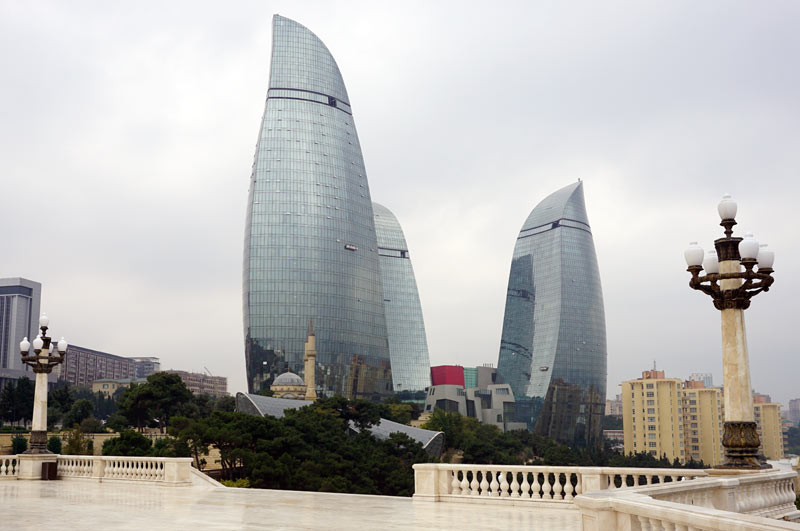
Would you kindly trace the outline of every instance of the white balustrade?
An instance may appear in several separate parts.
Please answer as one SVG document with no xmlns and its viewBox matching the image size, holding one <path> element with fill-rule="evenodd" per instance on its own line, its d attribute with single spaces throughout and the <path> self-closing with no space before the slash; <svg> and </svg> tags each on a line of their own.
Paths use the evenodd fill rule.
<svg viewBox="0 0 800 531">
<path fill-rule="evenodd" d="M 58 456 L 57 463 L 58 477 L 63 478 L 88 478 L 100 480 L 120 480 L 174 484 L 190 484 L 190 475 L 191 458 L 135 457 L 107 456 Z"/>
<path fill-rule="evenodd" d="M 5 479 L 9 479 L 16 478 L 18 474 L 19 468 L 17 457 L 14 455 L 9 455 L 5 456 L 0 456 L 0 480 Z"/>
<path fill-rule="evenodd" d="M 628 486 L 672 484 L 708 475 L 702 470 L 668 469 L 647 469 L 604 467 L 515 466 L 423 463 L 414 465 L 416 488 L 414 497 L 437 500 L 475 497 L 560 502 L 569 502 L 582 493 L 596 490 L 613 489 L 625 490 Z"/>
</svg>

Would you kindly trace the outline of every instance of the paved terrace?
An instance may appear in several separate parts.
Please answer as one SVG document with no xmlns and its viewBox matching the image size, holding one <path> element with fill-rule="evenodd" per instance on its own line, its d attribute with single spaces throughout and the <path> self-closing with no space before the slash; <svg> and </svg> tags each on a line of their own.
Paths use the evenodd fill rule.
<svg viewBox="0 0 800 531">
<path fill-rule="evenodd" d="M 467 529 L 500 530 L 517 529 L 554 531 L 580 529 L 580 512 L 574 508 L 525 507 L 487 504 L 433 503 L 409 498 L 251 489 L 216 488 L 203 486 L 175 487 L 127 482 L 80 480 L 53 481 L 0 481 L 0 505 L 5 508 L 1 527 L 5 529 L 38 531 L 53 528 L 60 531 L 113 529 L 118 530 L 252 530 L 256 529 L 289 530 L 323 529 L 330 530 L 377 530 L 412 529 L 463 530 Z"/>
</svg>

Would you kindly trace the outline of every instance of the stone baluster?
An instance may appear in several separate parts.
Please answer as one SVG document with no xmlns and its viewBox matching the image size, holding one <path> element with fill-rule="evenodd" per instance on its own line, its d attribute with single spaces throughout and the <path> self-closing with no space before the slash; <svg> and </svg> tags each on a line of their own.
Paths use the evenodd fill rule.
<svg viewBox="0 0 800 531">
<path fill-rule="evenodd" d="M 559 500 L 563 499 L 562 493 L 561 474 L 557 472 L 554 473 L 553 490 L 553 499 Z"/>
<path fill-rule="evenodd" d="M 549 479 L 550 474 L 548 472 L 544 472 L 543 477 L 542 494 L 542 498 L 548 500 L 552 499 L 551 490 L 552 486 Z"/>
<path fill-rule="evenodd" d="M 480 492 L 479 487 L 480 485 L 477 478 L 478 474 L 477 470 L 471 470 L 472 478 L 470 485 L 471 490 L 470 494 L 473 496 L 479 496 Z"/>
<path fill-rule="evenodd" d="M 528 480 L 528 472 L 522 472 L 522 483 L 520 486 L 520 496 L 523 498 L 528 499 L 532 496 L 530 492 L 531 486 Z"/>
<path fill-rule="evenodd" d="M 502 471 L 501 474 L 500 489 L 500 493 L 501 497 L 518 496 L 516 491 L 518 487 L 514 485 L 516 482 L 516 472 L 512 472 L 513 479 L 511 488 L 513 492 L 510 493 L 509 490 L 510 486 L 507 479 L 508 475 L 508 471 Z"/>
<path fill-rule="evenodd" d="M 461 490 L 460 495 L 471 495 L 470 488 L 470 484 L 467 478 L 468 474 L 467 469 L 462 472 L 462 478 L 460 486 Z"/>
<path fill-rule="evenodd" d="M 451 476 L 450 489 L 449 494 L 457 495 L 461 495 L 460 481 L 458 478 L 459 472 L 458 470 L 450 471 Z"/>
<path fill-rule="evenodd" d="M 480 490 L 481 488 L 480 494 L 483 496 L 490 496 L 489 489 L 489 483 L 487 479 L 487 471 L 481 471 L 481 475 Z"/>
<path fill-rule="evenodd" d="M 539 473 L 534 471 L 533 476 L 533 480 L 531 496 L 534 499 L 542 499 L 540 492 L 541 486 L 539 480 Z"/>
<path fill-rule="evenodd" d="M 583 480 L 581 474 L 576 473 L 575 476 L 576 476 L 575 495 L 580 495 L 583 491 Z"/>
<path fill-rule="evenodd" d="M 563 498 L 567 500 L 571 500 L 575 497 L 573 495 L 574 489 L 572 483 L 572 473 L 566 473 L 565 476 L 566 479 L 564 489 L 565 494 Z"/>
<path fill-rule="evenodd" d="M 512 480 L 509 486 L 510 492 L 510 496 L 516 498 L 520 497 L 519 488 L 520 490 L 520 485 L 518 481 L 518 472 L 512 472 Z"/>
<path fill-rule="evenodd" d="M 654 531 L 652 525 L 651 527 L 651 523 L 650 518 L 643 516 L 637 516 L 638 520 L 639 520 L 640 526 L 641 531 Z"/>
<path fill-rule="evenodd" d="M 488 474 L 491 479 L 489 486 L 489 496 L 495 496 L 500 497 L 499 487 L 499 483 L 497 479 L 499 472 L 497 471 L 489 471 Z"/>
</svg>

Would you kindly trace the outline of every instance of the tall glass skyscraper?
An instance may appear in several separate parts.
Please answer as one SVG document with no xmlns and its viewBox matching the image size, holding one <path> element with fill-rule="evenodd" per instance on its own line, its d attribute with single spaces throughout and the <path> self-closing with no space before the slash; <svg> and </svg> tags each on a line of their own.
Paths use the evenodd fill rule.
<svg viewBox="0 0 800 531">
<path fill-rule="evenodd" d="M 403 399 L 425 398 L 425 389 L 431 385 L 429 356 L 420 300 L 407 245 L 401 226 L 394 214 L 385 207 L 377 203 L 373 203 L 383 292 L 384 308 L 385 308 L 394 391 Z"/>
<path fill-rule="evenodd" d="M 288 370 L 302 375 L 304 342 L 309 321 L 313 316 L 317 350 L 316 386 L 318 396 L 340 395 L 372 399 L 392 392 L 392 379 L 373 213 L 366 173 L 348 95 L 336 62 L 321 40 L 305 27 L 279 15 L 273 17 L 273 43 L 268 92 L 251 175 L 246 222 L 243 277 L 243 304 L 248 386 L 252 393 L 269 384 L 275 376 Z"/>
<path fill-rule="evenodd" d="M 602 442 L 602 420 L 606 393 L 607 359 L 604 309 L 598 266 L 591 231 L 586 213 L 582 181 L 556 191 L 546 198 L 530 213 L 519 234 L 512 259 L 498 365 L 498 372 L 504 382 L 509 383 L 517 400 L 517 421 L 526 421 L 535 432 L 567 444 L 597 445 Z"/>
</svg>

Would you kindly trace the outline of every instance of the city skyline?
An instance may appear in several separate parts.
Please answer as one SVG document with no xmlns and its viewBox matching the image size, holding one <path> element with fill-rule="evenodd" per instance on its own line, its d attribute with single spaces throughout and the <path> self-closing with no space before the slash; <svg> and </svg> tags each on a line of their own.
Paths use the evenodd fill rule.
<svg viewBox="0 0 800 531">
<path fill-rule="evenodd" d="M 715 204 L 726 191 L 739 201 L 737 233 L 751 230 L 776 251 L 775 286 L 746 312 L 753 387 L 785 405 L 793 396 L 795 353 L 790 305 L 800 285 L 795 237 L 783 214 L 798 191 L 798 73 L 785 66 L 800 40 L 793 28 L 800 6 L 782 2 L 757 7 L 743 2 L 649 6 L 617 4 L 562 7 L 510 3 L 498 9 L 456 4 L 391 6 L 242 2 L 236 10 L 212 4 L 109 6 L 75 3 L 3 4 L 0 30 L 17 52 L 0 58 L 7 81 L 0 89 L 9 106 L 0 129 L 2 193 L 0 219 L 5 229 L 1 277 L 25 277 L 42 283 L 42 309 L 50 314 L 56 334 L 100 350 L 161 357 L 163 364 L 228 376 L 231 390 L 245 389 L 241 312 L 241 269 L 243 217 L 254 140 L 263 103 L 271 14 L 279 12 L 311 28 L 335 53 L 353 100 L 373 200 L 391 206 L 411 244 L 432 364 L 478 365 L 496 360 L 513 236 L 532 205 L 565 182 L 584 181 L 604 291 L 608 341 L 608 396 L 618 392 L 618 383 L 653 365 L 683 379 L 695 372 L 711 372 L 721 382 L 719 314 L 705 298 L 689 289 L 681 251 L 694 239 L 707 249 L 720 234 Z M 43 195 L 55 201 L 38 217 L 30 209 Z"/>
</svg>

